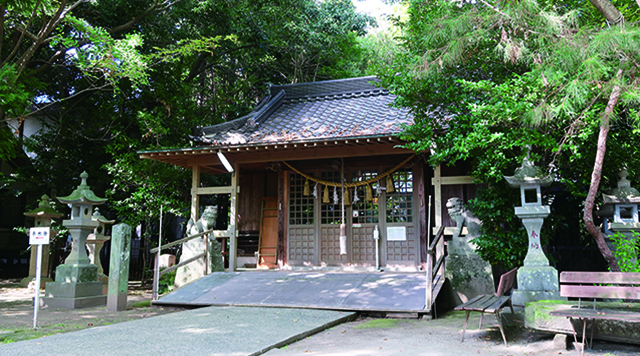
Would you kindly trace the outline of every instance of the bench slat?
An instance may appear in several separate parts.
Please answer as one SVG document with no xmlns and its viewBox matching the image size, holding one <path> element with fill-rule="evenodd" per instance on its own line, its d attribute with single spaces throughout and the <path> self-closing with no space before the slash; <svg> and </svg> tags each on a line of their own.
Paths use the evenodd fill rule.
<svg viewBox="0 0 640 356">
<path fill-rule="evenodd" d="M 565 297 L 592 298 L 605 298 L 628 299 L 640 299 L 640 287 L 609 286 L 577 285 L 560 285 L 560 296 Z"/>
<path fill-rule="evenodd" d="M 498 297 L 491 295 L 482 295 L 481 298 L 477 298 L 466 303 L 456 307 L 455 310 L 476 311 L 485 311 L 485 309 L 495 303 Z"/>
<path fill-rule="evenodd" d="M 484 311 L 488 313 L 495 313 L 498 309 L 502 308 L 505 304 L 509 302 L 510 298 L 510 296 L 502 296 L 497 298 L 494 303 L 485 309 Z"/>
<path fill-rule="evenodd" d="M 624 284 L 640 284 L 640 273 L 622 272 L 561 272 L 559 279 L 560 283 L 601 283 Z"/>
</svg>

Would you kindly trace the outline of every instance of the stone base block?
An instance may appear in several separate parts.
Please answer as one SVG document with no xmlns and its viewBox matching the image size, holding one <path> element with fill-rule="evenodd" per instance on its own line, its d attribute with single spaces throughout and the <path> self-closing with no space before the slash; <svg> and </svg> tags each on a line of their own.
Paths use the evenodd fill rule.
<svg viewBox="0 0 640 356">
<path fill-rule="evenodd" d="M 578 303 L 577 301 L 567 301 L 547 300 L 529 303 L 525 308 L 525 327 L 546 332 L 573 335 L 573 334 L 572 327 L 568 318 L 548 315 L 551 311 L 563 309 L 576 308 Z M 640 323 L 606 320 L 600 320 L 595 323 L 589 322 L 587 326 L 587 336 L 591 337 L 593 327 L 593 338 L 596 339 L 640 345 Z M 597 302 L 597 309 L 604 310 L 608 309 L 618 311 L 640 312 L 640 303 L 631 303 Z M 576 320 L 572 321 L 580 341 L 582 332 L 582 321 Z M 582 301 L 582 308 L 593 308 L 593 303 L 589 301 Z M 580 344 L 573 344 L 579 350 Z M 573 336 L 568 339 L 573 342 Z"/>
<path fill-rule="evenodd" d="M 550 266 L 524 266 L 519 268 L 517 274 L 518 290 L 531 291 L 547 291 L 554 292 L 559 291 L 558 273 L 556 269 Z"/>
<path fill-rule="evenodd" d="M 72 298 L 46 297 L 41 298 L 42 306 L 50 308 L 59 309 L 78 309 L 98 306 L 102 306 L 106 305 L 107 300 L 107 295 L 101 295 L 97 296 Z"/>
<path fill-rule="evenodd" d="M 90 264 L 62 264 L 56 268 L 56 282 L 75 283 L 80 283 L 93 282 L 97 281 L 98 275 L 98 268 L 96 265 Z"/>
<path fill-rule="evenodd" d="M 524 307 L 528 303 L 536 301 L 545 300 L 566 300 L 566 298 L 561 298 L 559 291 L 531 291 L 523 290 L 517 289 L 519 290 L 513 290 L 511 298 L 513 306 Z"/>
<path fill-rule="evenodd" d="M 553 343 L 553 349 L 559 351 L 563 351 L 567 350 L 567 344 L 568 346 L 567 339 L 567 335 L 565 334 L 557 334 L 554 336 Z"/>
<path fill-rule="evenodd" d="M 76 298 L 97 296 L 102 294 L 102 288 L 103 284 L 100 282 L 78 283 L 50 282 L 46 284 L 45 297 L 70 298 Z"/>
</svg>

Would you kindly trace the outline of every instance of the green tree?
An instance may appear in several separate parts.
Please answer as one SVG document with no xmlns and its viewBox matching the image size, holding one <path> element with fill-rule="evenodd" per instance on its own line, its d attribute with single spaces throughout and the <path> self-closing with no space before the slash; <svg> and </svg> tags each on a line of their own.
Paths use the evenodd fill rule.
<svg viewBox="0 0 640 356">
<path fill-rule="evenodd" d="M 534 160 L 544 165 L 552 165 L 549 169 L 575 195 L 585 198 L 584 221 L 613 271 L 617 269 L 615 259 L 590 218 L 602 170 L 602 162 L 608 172 L 619 170 L 622 156 L 631 170 L 637 171 L 636 149 L 625 153 L 620 147 L 637 147 L 638 139 L 629 133 L 636 132 L 638 97 L 637 73 L 639 29 L 632 26 L 616 26 L 621 15 L 629 21 L 637 21 L 640 13 L 636 5 L 624 6 L 622 1 L 602 2 L 623 9 L 622 13 L 577 1 L 565 2 L 543 1 L 481 1 L 472 4 L 466 1 L 410 1 L 410 18 L 405 24 L 405 53 L 383 75 L 388 86 L 400 96 L 399 104 L 413 107 L 417 124 L 407 130 L 405 138 L 414 141 L 407 146 L 419 151 L 434 149 L 432 164 L 472 160 L 474 176 L 490 186 L 473 203 L 486 213 L 484 230 L 485 256 L 515 237 L 525 239 L 524 232 L 510 224 L 514 212 L 499 209 L 491 213 L 491 200 L 502 203 L 506 198 L 516 202 L 515 197 L 501 197 L 502 190 L 507 188 L 501 176 L 511 174 L 524 155 L 524 146 L 532 143 Z M 618 117 L 616 131 L 616 146 L 603 162 L 606 131 L 614 114 Z M 590 182 L 577 167 L 585 168 L 589 159 L 596 160 L 593 178 Z M 492 262 L 510 264 L 514 262 L 489 256 Z M 622 137 L 630 139 L 626 144 L 617 140 Z M 507 238 L 499 230 L 514 235 Z M 595 143 L 599 131 L 601 140 Z"/>
</svg>

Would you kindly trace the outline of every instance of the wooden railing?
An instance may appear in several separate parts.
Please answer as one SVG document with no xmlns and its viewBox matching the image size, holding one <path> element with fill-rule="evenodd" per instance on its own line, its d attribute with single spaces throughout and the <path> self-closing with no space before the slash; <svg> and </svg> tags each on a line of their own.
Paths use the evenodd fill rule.
<svg viewBox="0 0 640 356">
<path fill-rule="evenodd" d="M 229 231 L 209 230 L 204 232 L 197 234 L 151 249 L 150 252 L 155 255 L 154 272 L 154 277 L 152 291 L 152 300 L 154 301 L 158 300 L 159 281 L 161 276 L 177 269 L 201 258 L 204 258 L 203 268 L 204 275 L 208 275 L 208 257 L 210 253 L 208 246 L 209 246 L 209 239 L 216 238 L 223 238 L 225 239 L 230 237 Z M 204 249 L 205 252 L 199 254 L 161 271 L 159 269 L 160 252 L 164 249 L 183 244 L 193 239 L 202 237 L 206 237 L 203 239 Z"/>
<path fill-rule="evenodd" d="M 435 299 L 445 279 L 445 255 L 444 226 L 440 226 L 433 240 L 428 248 L 427 263 L 427 269 L 426 276 L 427 280 L 425 309 L 432 311 L 434 309 Z"/>
</svg>

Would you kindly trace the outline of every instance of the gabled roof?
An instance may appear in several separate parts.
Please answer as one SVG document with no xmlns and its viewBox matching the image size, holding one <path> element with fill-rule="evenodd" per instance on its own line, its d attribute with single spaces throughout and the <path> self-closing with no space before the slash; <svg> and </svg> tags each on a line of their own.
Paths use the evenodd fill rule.
<svg viewBox="0 0 640 356">
<path fill-rule="evenodd" d="M 253 112 L 246 116 L 226 123 L 203 128 L 194 139 L 202 144 L 219 147 L 256 146 L 278 143 L 298 143 L 337 139 L 352 139 L 388 136 L 401 132 L 401 124 L 412 124 L 413 120 L 408 108 L 391 107 L 395 96 L 378 86 L 376 77 L 357 78 L 274 86 L 270 87 L 270 95 L 263 100 Z"/>
</svg>

